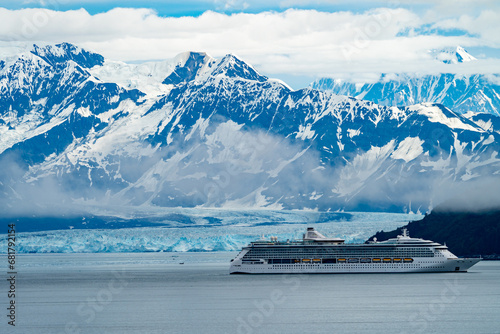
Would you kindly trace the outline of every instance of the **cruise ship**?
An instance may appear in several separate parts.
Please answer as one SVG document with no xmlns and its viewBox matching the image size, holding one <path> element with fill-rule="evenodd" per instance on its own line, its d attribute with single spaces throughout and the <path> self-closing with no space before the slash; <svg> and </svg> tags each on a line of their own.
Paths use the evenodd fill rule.
<svg viewBox="0 0 500 334">
<path fill-rule="evenodd" d="M 410 237 L 404 228 L 403 234 L 385 241 L 376 242 L 377 240 L 363 244 L 346 244 L 342 238 L 327 238 L 310 226 L 301 240 L 291 241 L 278 241 L 277 236 L 252 242 L 247 246 L 230 262 L 230 274 L 260 274 L 283 273 L 408 273 L 431 272 L 465 272 L 482 259 L 479 258 L 459 258 L 450 252 L 446 246 L 432 241 Z"/>
</svg>

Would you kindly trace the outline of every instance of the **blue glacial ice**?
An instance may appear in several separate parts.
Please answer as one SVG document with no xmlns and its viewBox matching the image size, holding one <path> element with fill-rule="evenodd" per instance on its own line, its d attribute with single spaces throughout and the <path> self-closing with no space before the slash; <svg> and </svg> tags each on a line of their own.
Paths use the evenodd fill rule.
<svg viewBox="0 0 500 334">
<path fill-rule="evenodd" d="M 187 252 L 232 251 L 239 250 L 243 246 L 261 237 L 277 236 L 279 240 L 300 239 L 307 226 L 314 226 L 325 235 L 345 238 L 346 242 L 362 242 L 379 230 L 390 230 L 408 223 L 408 221 L 421 219 L 421 215 L 385 213 L 350 212 L 344 213 L 329 213 L 310 211 L 277 211 L 263 210 L 241 211 L 197 209 L 176 209 L 175 214 L 169 211 L 164 220 L 156 218 L 157 226 L 147 226 L 116 228 L 95 228 L 89 229 L 77 228 L 17 233 L 17 253 L 86 253 L 109 252 Z M 0 253 L 7 253 L 7 235 L 0 235 Z"/>
</svg>

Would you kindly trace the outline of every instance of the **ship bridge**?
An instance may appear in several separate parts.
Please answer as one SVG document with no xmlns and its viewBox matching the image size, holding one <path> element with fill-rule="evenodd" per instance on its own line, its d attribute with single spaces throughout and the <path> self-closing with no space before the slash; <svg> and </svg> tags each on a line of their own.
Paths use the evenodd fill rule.
<svg viewBox="0 0 500 334">
<path fill-rule="evenodd" d="M 312 227 L 308 227 L 306 232 L 303 236 L 303 241 L 305 242 L 309 241 L 315 242 L 330 243 L 343 244 L 345 240 L 340 238 L 328 238 L 323 235 L 317 231 Z"/>
<path fill-rule="evenodd" d="M 419 238 L 414 238 L 410 237 L 406 228 L 403 229 L 403 234 L 399 235 L 395 238 L 391 238 L 385 241 L 377 242 L 376 238 L 370 243 L 381 245 L 386 244 L 391 244 L 405 246 L 405 245 L 410 246 L 430 246 L 437 249 L 448 249 L 444 244 L 444 246 L 436 242 Z"/>
</svg>

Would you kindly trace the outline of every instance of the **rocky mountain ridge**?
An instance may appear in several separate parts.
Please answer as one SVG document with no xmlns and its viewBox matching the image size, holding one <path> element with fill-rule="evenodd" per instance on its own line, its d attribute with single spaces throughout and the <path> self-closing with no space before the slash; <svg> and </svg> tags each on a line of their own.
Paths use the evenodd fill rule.
<svg viewBox="0 0 500 334">
<path fill-rule="evenodd" d="M 217 60 L 203 53 L 187 52 L 169 61 L 135 65 L 112 61 L 67 43 L 53 46 L 35 47 L 13 59 L 5 59 L 0 72 L 0 165 L 0 192 L 4 212 L 14 215 L 31 210 L 42 212 L 65 210 L 72 207 L 167 206 L 183 206 L 286 209 L 427 211 L 435 202 L 446 198 L 446 188 L 464 187 L 479 179 L 498 176 L 500 168 L 498 118 L 492 115 L 487 118 L 477 114 L 466 117 L 439 104 L 428 103 L 402 107 L 390 107 L 310 88 L 294 91 L 282 82 L 262 75 L 251 66 L 232 54 Z"/>
<path fill-rule="evenodd" d="M 498 116 L 500 115 L 500 74 L 460 74 L 449 72 L 451 73 L 422 74 L 414 73 L 383 73 L 377 82 L 354 82 L 333 78 L 320 78 L 311 84 L 312 88 L 317 89 L 370 101 L 387 106 L 402 106 L 429 102 L 442 104 L 458 113 L 465 114 L 469 112 L 478 113 L 488 113 Z M 457 67 L 462 64 L 478 60 L 459 45 L 456 49 L 434 50 L 429 53 L 438 61 Z"/>
</svg>

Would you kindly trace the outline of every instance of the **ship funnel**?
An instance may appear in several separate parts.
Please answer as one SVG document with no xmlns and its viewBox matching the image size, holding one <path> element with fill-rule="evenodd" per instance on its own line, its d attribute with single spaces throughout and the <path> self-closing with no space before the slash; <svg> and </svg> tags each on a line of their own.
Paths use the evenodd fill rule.
<svg viewBox="0 0 500 334">
<path fill-rule="evenodd" d="M 304 240 L 309 240 L 324 239 L 325 237 L 325 236 L 318 232 L 312 227 L 308 228 L 307 227 L 307 231 L 304 237 Z"/>
</svg>

